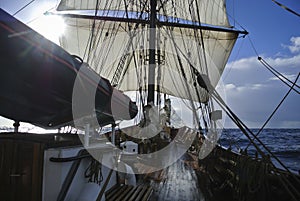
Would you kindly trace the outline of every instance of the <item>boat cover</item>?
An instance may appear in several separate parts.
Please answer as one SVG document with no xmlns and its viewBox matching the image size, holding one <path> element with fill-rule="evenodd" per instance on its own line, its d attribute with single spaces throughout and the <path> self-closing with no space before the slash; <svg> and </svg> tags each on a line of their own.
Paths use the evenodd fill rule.
<svg viewBox="0 0 300 201">
<path fill-rule="evenodd" d="M 0 115 L 7 118 L 23 122 L 27 122 L 45 128 L 56 128 L 61 126 L 73 124 L 72 105 L 72 99 L 74 84 L 77 74 L 82 65 L 82 61 L 71 55 L 59 46 L 45 38 L 1 9 L 0 10 L 0 67 L 1 71 L 0 76 Z M 89 88 L 96 88 L 95 101 L 95 106 L 93 106 L 98 121 L 100 125 L 112 123 L 117 119 L 132 118 L 137 114 L 137 106 L 125 95 L 113 88 L 107 79 L 99 76 L 98 79 L 89 77 L 89 73 L 95 76 L 91 69 L 84 77 L 85 81 L 83 84 L 95 85 Z M 119 107 L 127 108 L 130 115 L 126 114 L 121 114 L 117 117 L 112 115 L 111 106 L 113 101 L 117 102 Z M 89 112 L 82 112 L 80 116 L 91 115 Z M 114 96 L 112 101 L 112 95 L 113 91 L 117 91 Z M 85 94 L 82 94 L 82 98 L 85 99 Z M 81 86 L 83 89 L 89 86 Z M 96 79 L 98 83 L 94 83 Z"/>
</svg>

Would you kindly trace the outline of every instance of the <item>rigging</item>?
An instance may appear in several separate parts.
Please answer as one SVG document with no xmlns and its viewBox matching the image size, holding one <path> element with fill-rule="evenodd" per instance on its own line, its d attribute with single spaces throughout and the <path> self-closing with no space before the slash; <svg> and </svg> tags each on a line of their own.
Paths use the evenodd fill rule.
<svg viewBox="0 0 300 201">
<path fill-rule="evenodd" d="M 300 73 L 298 73 L 298 75 L 295 81 L 288 91 L 284 97 L 280 102 L 278 105 L 266 121 L 260 129 L 256 134 L 256 138 L 259 135 L 264 128 L 274 115 L 279 108 L 290 93 L 292 89 L 294 89 L 293 87 L 297 85 L 295 85 L 298 80 Z M 245 149 L 247 150 L 247 148 L 248 148 L 250 144 L 248 144 Z"/>
<path fill-rule="evenodd" d="M 291 9 L 284 5 L 274 0 L 272 0 L 274 3 L 286 10 L 299 17 L 300 17 L 300 14 Z"/>
<path fill-rule="evenodd" d="M 12 16 L 14 16 L 23 10 L 35 1 L 36 0 L 33 0 L 29 2 L 21 8 L 15 12 Z"/>
</svg>

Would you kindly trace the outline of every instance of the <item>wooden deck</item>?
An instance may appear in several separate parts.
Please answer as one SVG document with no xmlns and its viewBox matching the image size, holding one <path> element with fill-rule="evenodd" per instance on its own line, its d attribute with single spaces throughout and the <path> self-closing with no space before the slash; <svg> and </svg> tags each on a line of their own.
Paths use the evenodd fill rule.
<svg viewBox="0 0 300 201">
<path fill-rule="evenodd" d="M 198 179 L 195 171 L 189 163 L 194 160 L 187 154 L 186 154 L 175 163 L 169 167 L 164 170 L 161 175 L 160 173 L 161 181 L 157 181 L 151 180 L 150 183 L 153 189 L 152 194 L 149 201 L 205 201 L 204 197 L 199 187 L 198 183 Z"/>
</svg>

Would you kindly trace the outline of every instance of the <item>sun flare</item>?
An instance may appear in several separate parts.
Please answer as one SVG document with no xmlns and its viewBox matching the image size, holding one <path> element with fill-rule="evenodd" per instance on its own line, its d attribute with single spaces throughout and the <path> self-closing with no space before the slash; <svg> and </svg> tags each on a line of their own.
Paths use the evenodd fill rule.
<svg viewBox="0 0 300 201">
<path fill-rule="evenodd" d="M 43 15 L 43 16 L 34 21 L 30 24 L 30 26 L 46 38 L 58 44 L 59 42 L 59 37 L 63 34 L 65 27 L 64 21 L 63 20 L 60 16 L 50 15 Z"/>
</svg>

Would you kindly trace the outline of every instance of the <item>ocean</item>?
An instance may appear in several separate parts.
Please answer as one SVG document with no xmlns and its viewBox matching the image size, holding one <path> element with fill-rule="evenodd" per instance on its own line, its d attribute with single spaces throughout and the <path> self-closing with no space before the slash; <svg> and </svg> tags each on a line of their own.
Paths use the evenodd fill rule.
<svg viewBox="0 0 300 201">
<path fill-rule="evenodd" d="M 293 172 L 299 173 L 300 169 L 300 129 L 265 129 L 259 134 L 259 138 L 275 156 L 277 156 L 283 164 Z M 224 129 L 220 138 L 220 144 L 225 147 L 229 147 L 231 145 L 232 149 L 237 151 L 242 148 L 243 150 L 249 143 L 249 141 L 245 135 L 238 129 Z M 255 149 L 252 144 L 248 149 L 248 155 L 255 155 Z M 280 165 L 276 160 L 272 160 L 277 167 L 280 167 Z M 260 130 L 258 129 L 250 129 L 255 134 Z M 260 146 L 265 153 L 268 153 L 264 149 Z"/>
</svg>

